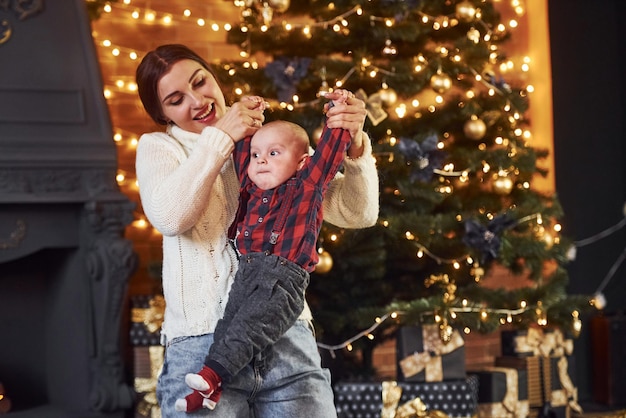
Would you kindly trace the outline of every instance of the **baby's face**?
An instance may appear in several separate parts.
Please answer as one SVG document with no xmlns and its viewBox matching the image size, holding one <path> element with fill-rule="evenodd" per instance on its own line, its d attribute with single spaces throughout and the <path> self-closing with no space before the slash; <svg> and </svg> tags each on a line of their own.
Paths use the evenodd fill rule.
<svg viewBox="0 0 626 418">
<path fill-rule="evenodd" d="M 302 148 L 298 141 L 294 141 L 284 130 L 270 129 L 261 129 L 251 138 L 250 162 L 248 168 L 248 174 L 251 180 L 261 189 L 266 190 L 274 188 L 291 178 L 302 165 L 308 154 L 302 152 Z"/>
</svg>

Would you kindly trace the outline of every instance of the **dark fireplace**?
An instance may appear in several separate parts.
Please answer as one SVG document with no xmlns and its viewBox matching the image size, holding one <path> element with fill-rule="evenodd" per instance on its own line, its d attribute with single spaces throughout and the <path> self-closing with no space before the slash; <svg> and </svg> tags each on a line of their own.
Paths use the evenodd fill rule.
<svg viewBox="0 0 626 418">
<path fill-rule="evenodd" d="M 120 192 L 116 182 L 117 160 L 111 125 L 84 0 L 22 2 L 11 0 L 0 3 L 0 382 L 12 404 L 10 417 L 55 418 L 124 417 L 132 407 L 134 394 L 123 363 L 121 337 L 121 318 L 126 297 L 128 279 L 135 269 L 136 257 L 130 242 L 123 237 L 124 228 L 132 221 L 133 204 Z"/>
</svg>

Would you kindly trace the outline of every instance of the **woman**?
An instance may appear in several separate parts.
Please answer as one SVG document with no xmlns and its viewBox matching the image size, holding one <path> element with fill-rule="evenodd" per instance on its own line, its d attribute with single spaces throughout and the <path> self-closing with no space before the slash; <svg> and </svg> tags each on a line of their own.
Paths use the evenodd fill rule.
<svg viewBox="0 0 626 418">
<path fill-rule="evenodd" d="M 146 55 L 137 69 L 136 76 L 139 94 L 146 111 L 155 122 L 167 126 L 166 132 L 155 132 L 142 135 L 137 150 L 136 169 L 143 209 L 152 225 L 163 234 L 163 285 L 166 308 L 161 338 L 166 347 L 164 364 L 157 386 L 157 394 L 164 418 L 188 415 L 175 410 L 175 401 L 190 393 L 183 378 L 200 369 L 212 343 L 216 323 L 222 316 L 237 265 L 237 257 L 226 236 L 237 209 L 239 185 L 231 157 L 235 142 L 255 133 L 265 120 L 258 99 L 243 99 L 228 108 L 221 90 L 206 61 L 184 45 L 162 45 Z M 271 349 L 269 355 L 257 359 L 239 374 L 223 390 L 217 411 L 204 409 L 189 415 L 231 417 L 332 417 L 336 415 L 328 370 L 322 369 L 311 323 L 311 311 L 306 306 L 300 319 Z M 344 174 L 331 182 L 324 204 L 325 220 L 341 227 L 360 228 L 374 225 L 378 214 L 378 180 L 369 140 L 363 129 L 366 112 L 363 101 L 351 97 L 346 103 L 327 109 L 327 126 L 347 129 L 351 136 L 351 144 L 344 166 Z"/>
</svg>

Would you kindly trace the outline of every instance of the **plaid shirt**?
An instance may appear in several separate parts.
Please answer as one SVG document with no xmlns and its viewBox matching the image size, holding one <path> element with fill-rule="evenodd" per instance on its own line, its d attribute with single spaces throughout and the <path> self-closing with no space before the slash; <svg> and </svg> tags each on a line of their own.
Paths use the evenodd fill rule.
<svg viewBox="0 0 626 418">
<path fill-rule="evenodd" d="M 310 272 L 314 270 L 319 258 L 316 248 L 316 243 L 323 219 L 322 202 L 329 183 L 339 170 L 350 142 L 349 132 L 342 129 L 329 129 L 325 125 L 320 140 L 313 155 L 306 160 L 305 165 L 295 176 L 276 188 L 268 190 L 262 190 L 252 183 L 247 174 L 247 168 L 250 158 L 250 137 L 237 142 L 235 150 L 235 165 L 241 184 L 238 212 L 230 232 L 231 239 L 234 235 L 234 226 L 239 233 L 236 239 L 237 248 L 241 254 L 256 252 L 268 252 L 291 260 Z M 270 239 L 281 209 L 281 205 L 285 199 L 289 182 L 295 189 L 291 205 L 287 209 L 286 220 L 275 245 L 271 244 Z"/>
</svg>

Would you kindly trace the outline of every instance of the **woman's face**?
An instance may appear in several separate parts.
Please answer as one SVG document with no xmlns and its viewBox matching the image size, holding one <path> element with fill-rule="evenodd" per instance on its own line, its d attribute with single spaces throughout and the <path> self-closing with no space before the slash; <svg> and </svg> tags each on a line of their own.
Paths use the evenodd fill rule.
<svg viewBox="0 0 626 418">
<path fill-rule="evenodd" d="M 217 120 L 223 116 L 226 110 L 225 100 L 221 90 L 212 74 L 200 64 L 192 60 L 186 59 L 173 64 L 169 71 L 161 78 L 158 84 L 158 93 L 163 112 L 168 121 L 187 131 L 199 133 L 207 126 L 214 125 Z"/>
</svg>

